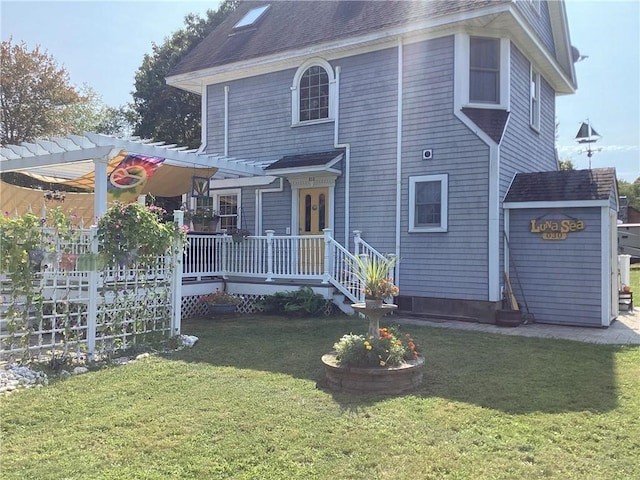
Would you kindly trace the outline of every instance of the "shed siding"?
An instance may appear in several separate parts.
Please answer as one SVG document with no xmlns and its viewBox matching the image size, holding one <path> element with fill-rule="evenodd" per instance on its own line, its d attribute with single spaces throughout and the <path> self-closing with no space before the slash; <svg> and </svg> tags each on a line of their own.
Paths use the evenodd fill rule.
<svg viewBox="0 0 640 480">
<path fill-rule="evenodd" d="M 584 325 L 597 326 L 601 325 L 601 214 L 599 208 L 578 208 L 562 210 L 566 217 L 557 212 L 540 209 L 510 210 L 510 279 L 518 302 L 524 309 L 525 301 L 537 322 L 573 325 Z M 530 220 L 546 216 L 550 218 L 566 218 L 571 217 L 585 221 L 585 229 L 579 232 L 569 233 L 566 240 L 543 240 L 540 233 L 530 233 Z"/>
</svg>

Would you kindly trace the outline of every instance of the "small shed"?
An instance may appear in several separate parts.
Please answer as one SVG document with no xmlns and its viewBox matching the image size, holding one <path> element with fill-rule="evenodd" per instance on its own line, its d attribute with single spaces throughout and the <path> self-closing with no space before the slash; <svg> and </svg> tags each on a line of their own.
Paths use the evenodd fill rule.
<svg viewBox="0 0 640 480">
<path fill-rule="evenodd" d="M 505 243 L 504 266 L 509 275 L 517 301 L 539 323 L 601 327 L 608 327 L 618 314 L 617 217 L 618 205 L 617 182 L 614 168 L 588 170 L 524 173 L 516 175 L 504 199 Z"/>
</svg>

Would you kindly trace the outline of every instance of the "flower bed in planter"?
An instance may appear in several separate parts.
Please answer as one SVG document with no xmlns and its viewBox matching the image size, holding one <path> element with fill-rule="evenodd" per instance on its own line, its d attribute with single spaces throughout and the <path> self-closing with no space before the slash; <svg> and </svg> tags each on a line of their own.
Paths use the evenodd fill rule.
<svg viewBox="0 0 640 480">
<path fill-rule="evenodd" d="M 336 358 L 336 352 L 331 352 L 323 355 L 322 360 L 325 371 L 325 386 L 331 390 L 340 392 L 355 393 L 400 394 L 414 389 L 422 383 L 423 376 L 424 356 L 419 356 L 414 360 L 408 360 L 396 367 L 349 367 L 338 365 Z"/>
</svg>

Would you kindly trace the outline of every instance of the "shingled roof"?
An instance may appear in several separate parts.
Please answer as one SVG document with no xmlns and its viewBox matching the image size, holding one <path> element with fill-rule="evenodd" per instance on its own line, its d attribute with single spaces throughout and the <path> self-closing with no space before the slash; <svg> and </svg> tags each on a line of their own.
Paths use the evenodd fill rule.
<svg viewBox="0 0 640 480">
<path fill-rule="evenodd" d="M 504 201 L 506 203 L 529 202 L 574 201 L 597 200 L 609 200 L 612 190 L 617 191 L 616 174 L 614 168 L 598 168 L 600 169 L 524 173 L 518 173 L 515 177 Z"/>
<path fill-rule="evenodd" d="M 510 0 L 445 0 L 411 1 L 293 1 L 265 0 L 241 2 L 237 9 L 219 26 L 201 42 L 170 72 L 170 76 L 197 71 L 240 61 L 345 38 L 358 36 L 392 27 L 455 13 L 459 13 L 501 3 L 509 3 Z M 249 10 L 268 4 L 269 8 L 253 27 L 238 29 L 233 28 Z"/>
</svg>

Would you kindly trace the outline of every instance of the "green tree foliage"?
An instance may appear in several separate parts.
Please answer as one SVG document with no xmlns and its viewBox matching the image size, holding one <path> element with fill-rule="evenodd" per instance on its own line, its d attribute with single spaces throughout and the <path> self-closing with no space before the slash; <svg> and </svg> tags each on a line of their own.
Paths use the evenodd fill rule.
<svg viewBox="0 0 640 480">
<path fill-rule="evenodd" d="M 31 141 L 41 136 L 61 135 L 69 132 L 70 108 L 81 101 L 80 94 L 70 85 L 68 73 L 63 67 L 59 67 L 53 57 L 42 51 L 38 45 L 30 52 L 25 43 L 15 44 L 10 40 L 2 42 L 0 49 L 0 69 L 2 73 L 0 77 L 0 144 L 16 144 L 26 141 Z"/>
<path fill-rule="evenodd" d="M 173 33 L 162 45 L 152 44 L 152 53 L 146 55 L 135 76 L 135 90 L 133 94 L 134 103 L 133 108 L 137 116 L 133 133 L 144 138 L 151 138 L 196 148 L 200 145 L 201 100 L 199 96 L 166 85 L 165 78 L 174 66 L 199 42 L 228 16 L 237 6 L 237 0 L 225 0 L 216 11 L 208 9 L 205 19 L 193 14 L 185 16 L 185 28 Z"/>
<path fill-rule="evenodd" d="M 66 122 L 69 126 L 69 133 L 73 133 L 80 134 L 86 131 L 106 134 L 111 135 L 126 135 L 130 133 L 132 127 L 128 117 L 130 115 L 126 107 L 111 107 L 105 104 L 100 96 L 92 88 L 85 84 L 79 89 L 80 101 L 70 106 L 65 113 L 68 117 Z"/>
<path fill-rule="evenodd" d="M 560 171 L 570 171 L 575 169 L 572 161 L 570 160 L 560 160 L 559 163 Z"/>
<path fill-rule="evenodd" d="M 626 196 L 628 199 L 629 205 L 636 209 L 640 210 L 640 176 L 632 183 L 621 180 L 618 181 L 618 192 L 620 196 Z"/>
</svg>

